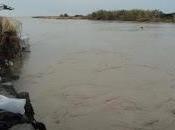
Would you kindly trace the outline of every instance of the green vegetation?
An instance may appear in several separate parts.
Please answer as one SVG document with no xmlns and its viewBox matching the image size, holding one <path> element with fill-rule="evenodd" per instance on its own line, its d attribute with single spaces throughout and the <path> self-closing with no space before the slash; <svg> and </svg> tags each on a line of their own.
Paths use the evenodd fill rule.
<svg viewBox="0 0 175 130">
<path fill-rule="evenodd" d="M 175 22 L 175 14 L 166 14 L 159 10 L 146 10 L 135 9 L 131 10 L 124 10 L 112 11 L 100 10 L 92 13 L 88 15 L 88 19 L 95 20 L 113 20 L 130 21 L 147 22 Z"/>
<path fill-rule="evenodd" d="M 62 14 L 58 16 L 42 16 L 32 17 L 34 18 L 38 18 L 55 19 L 81 19 L 98 20 L 112 20 L 125 21 L 129 21 L 146 22 L 171 22 L 175 23 L 175 13 L 173 13 L 167 14 L 159 10 L 148 10 L 135 9 L 131 10 L 120 10 L 112 11 L 102 10 L 96 11 L 86 16 L 82 15 L 77 15 L 79 14 L 72 16 L 67 15 L 69 14 Z"/>
</svg>

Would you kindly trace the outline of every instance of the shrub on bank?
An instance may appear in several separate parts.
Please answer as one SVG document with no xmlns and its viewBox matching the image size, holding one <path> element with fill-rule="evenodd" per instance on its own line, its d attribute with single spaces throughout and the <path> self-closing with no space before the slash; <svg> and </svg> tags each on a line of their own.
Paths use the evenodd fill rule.
<svg viewBox="0 0 175 130">
<path fill-rule="evenodd" d="M 174 20 L 173 16 L 169 17 L 167 17 L 167 15 L 161 11 L 159 10 L 146 10 L 134 9 L 132 10 L 124 10 L 112 11 L 100 10 L 92 13 L 88 15 L 88 19 L 97 20 L 116 20 L 127 21 L 131 21 L 148 22 L 165 22 L 163 21 L 167 22 L 168 21 L 173 22 Z"/>
<path fill-rule="evenodd" d="M 14 20 L 7 18 L 1 17 L 0 20 L 0 59 L 1 61 L 6 60 L 4 59 L 10 60 L 16 57 L 20 52 L 20 41 L 19 34 L 21 29 L 20 27 L 20 23 Z"/>
</svg>

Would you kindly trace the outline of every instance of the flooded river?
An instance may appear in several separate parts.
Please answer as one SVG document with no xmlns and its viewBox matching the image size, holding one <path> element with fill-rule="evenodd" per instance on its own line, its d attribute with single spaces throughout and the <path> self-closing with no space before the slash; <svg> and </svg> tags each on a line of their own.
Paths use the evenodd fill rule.
<svg viewBox="0 0 175 130">
<path fill-rule="evenodd" d="M 37 19 L 23 18 L 19 20 L 23 21 L 24 31 L 28 33 L 31 39 L 31 53 L 25 59 L 21 73 L 21 78 L 16 84 L 18 90 L 29 91 L 31 96 L 34 107 L 36 111 L 36 117 L 47 124 L 48 130 L 174 130 L 175 126 L 175 25 L 158 23 L 153 24 L 142 23 L 117 22 L 78 20 L 45 20 Z M 143 25 L 144 29 L 139 28 Z"/>
</svg>

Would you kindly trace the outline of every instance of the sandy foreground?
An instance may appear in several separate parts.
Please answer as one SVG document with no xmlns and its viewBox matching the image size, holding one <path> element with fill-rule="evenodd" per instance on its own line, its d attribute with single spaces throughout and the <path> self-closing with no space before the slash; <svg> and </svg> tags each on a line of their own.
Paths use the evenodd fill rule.
<svg viewBox="0 0 175 130">
<path fill-rule="evenodd" d="M 32 47 L 32 52 L 23 64 L 22 77 L 17 83 L 19 90 L 29 90 L 38 118 L 46 123 L 49 130 L 175 130 L 175 62 L 174 57 L 175 25 L 167 24 L 140 24 L 146 28 L 140 31 L 137 27 L 141 25 L 137 23 L 113 23 L 88 21 L 58 20 L 42 20 L 22 19 L 24 25 L 24 29 L 30 34 Z M 29 29 L 27 25 L 32 25 Z M 21 86 L 25 83 L 25 87 Z"/>
</svg>

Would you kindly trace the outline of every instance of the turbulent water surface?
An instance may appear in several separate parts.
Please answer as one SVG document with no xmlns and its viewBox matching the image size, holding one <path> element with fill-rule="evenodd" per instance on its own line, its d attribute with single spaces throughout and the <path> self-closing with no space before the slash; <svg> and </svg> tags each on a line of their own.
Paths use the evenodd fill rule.
<svg viewBox="0 0 175 130">
<path fill-rule="evenodd" d="M 28 33 L 31 39 L 31 53 L 25 59 L 21 73 L 21 79 L 16 83 L 19 90 L 29 91 L 36 111 L 36 117 L 46 123 L 48 130 L 174 130 L 175 126 L 175 25 L 158 23 L 153 24 L 149 23 L 110 22 L 91 21 L 85 20 L 45 20 L 37 19 L 23 18 L 19 20 L 23 21 L 24 31 Z M 143 30 L 139 27 L 144 26 Z"/>
</svg>

